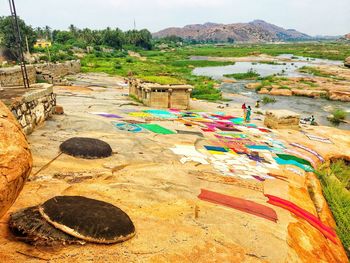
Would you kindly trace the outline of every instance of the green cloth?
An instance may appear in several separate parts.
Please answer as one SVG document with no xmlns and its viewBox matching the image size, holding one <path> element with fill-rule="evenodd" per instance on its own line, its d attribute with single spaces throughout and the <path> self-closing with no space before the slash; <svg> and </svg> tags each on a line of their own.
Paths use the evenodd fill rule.
<svg viewBox="0 0 350 263">
<path fill-rule="evenodd" d="M 162 134 L 175 134 L 175 132 L 165 128 L 157 124 L 139 124 L 137 125 L 145 129 L 146 129 L 155 133 Z"/>
<path fill-rule="evenodd" d="M 292 155 L 284 154 L 277 154 L 278 157 L 285 160 L 293 160 L 302 164 L 308 165 L 308 166 L 312 167 L 311 163 L 310 162 L 306 160 Z"/>
</svg>

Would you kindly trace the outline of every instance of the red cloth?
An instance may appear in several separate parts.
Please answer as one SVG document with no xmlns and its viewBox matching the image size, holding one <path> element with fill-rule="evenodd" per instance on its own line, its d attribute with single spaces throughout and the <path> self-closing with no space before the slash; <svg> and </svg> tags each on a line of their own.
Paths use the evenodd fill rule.
<svg viewBox="0 0 350 263">
<path fill-rule="evenodd" d="M 276 222 L 277 220 L 277 215 L 275 211 L 271 208 L 251 201 L 222 194 L 203 189 L 201 189 L 201 193 L 198 197 L 199 199 L 218 204 L 226 206 L 248 213 L 270 220 Z"/>
<path fill-rule="evenodd" d="M 266 194 L 264 195 L 269 198 L 268 204 L 269 203 L 278 206 L 287 210 L 304 219 L 310 223 L 313 226 L 319 230 L 322 234 L 333 242 L 337 244 L 337 236 L 334 230 L 331 228 L 323 224 L 317 217 L 305 210 L 299 207 L 293 203 L 278 197 Z"/>
</svg>

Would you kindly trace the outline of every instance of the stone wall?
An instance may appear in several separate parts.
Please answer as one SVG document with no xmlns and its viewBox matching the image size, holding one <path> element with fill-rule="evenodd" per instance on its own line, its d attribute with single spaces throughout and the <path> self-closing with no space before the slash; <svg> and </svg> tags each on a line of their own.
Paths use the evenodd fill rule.
<svg viewBox="0 0 350 263">
<path fill-rule="evenodd" d="M 81 65 L 80 60 L 71 60 L 73 61 L 68 61 L 60 63 L 52 63 L 36 64 L 35 66 L 38 80 L 43 80 L 53 84 L 62 84 L 67 85 L 66 81 L 62 80 L 62 78 L 68 75 L 72 74 L 76 74 L 80 72 L 81 70 Z"/>
<path fill-rule="evenodd" d="M 75 74 L 81 72 L 81 65 L 80 60 L 73 60 L 60 63 L 49 63 L 42 64 L 26 65 L 29 81 L 31 85 L 37 82 L 37 80 L 47 82 L 53 84 L 57 84 L 68 85 L 69 83 L 62 78 L 70 74 Z M 0 86 L 4 87 L 23 86 L 23 80 L 20 67 L 15 65 L 14 67 L 4 68 L 0 68 Z"/>
<path fill-rule="evenodd" d="M 0 68 L 0 87 L 23 86 L 23 79 L 20 66 L 13 66 L 15 67 L 4 68 Z M 36 82 L 36 72 L 35 67 L 31 65 L 26 65 L 29 82 L 31 84 L 37 83 Z"/>
<path fill-rule="evenodd" d="M 42 84 L 42 88 L 31 90 L 27 92 L 21 97 L 15 100 L 12 104 L 8 105 L 13 114 L 17 119 L 23 130 L 25 134 L 29 134 L 33 131 L 35 127 L 43 123 L 47 119 L 51 117 L 54 111 L 56 104 L 56 96 L 53 92 L 53 86 L 49 84 Z"/>
</svg>

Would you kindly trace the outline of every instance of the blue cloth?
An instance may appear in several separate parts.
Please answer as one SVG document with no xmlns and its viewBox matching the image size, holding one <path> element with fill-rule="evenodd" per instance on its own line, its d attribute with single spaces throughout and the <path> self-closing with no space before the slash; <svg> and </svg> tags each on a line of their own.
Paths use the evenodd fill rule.
<svg viewBox="0 0 350 263">
<path fill-rule="evenodd" d="M 273 149 L 269 146 L 261 145 L 246 145 L 247 148 L 255 150 L 267 150 L 271 151 Z"/>
<path fill-rule="evenodd" d="M 222 147 L 212 146 L 203 146 L 209 151 L 213 151 L 224 152 L 228 152 L 228 150 Z"/>
<path fill-rule="evenodd" d="M 244 120 L 243 118 L 233 118 L 235 119 L 231 119 L 229 120 L 235 124 L 241 124 L 245 121 Z"/>
<path fill-rule="evenodd" d="M 304 170 L 305 171 L 310 172 L 314 172 L 314 169 L 308 165 L 305 165 L 298 162 L 294 160 L 285 160 L 283 159 L 278 157 L 274 157 L 275 161 L 280 165 L 293 165 L 298 167 Z"/>
<path fill-rule="evenodd" d="M 124 123 L 120 123 L 112 122 L 113 125 L 120 130 L 121 130 L 137 133 L 137 132 L 141 132 L 143 129 L 137 125 L 135 124 Z"/>
</svg>

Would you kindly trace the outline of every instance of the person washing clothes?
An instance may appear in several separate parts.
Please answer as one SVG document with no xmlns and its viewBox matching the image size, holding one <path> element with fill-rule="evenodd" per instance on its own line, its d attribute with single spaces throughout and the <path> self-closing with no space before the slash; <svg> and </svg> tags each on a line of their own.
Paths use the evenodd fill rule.
<svg viewBox="0 0 350 263">
<path fill-rule="evenodd" d="M 246 122 L 250 122 L 251 112 L 251 108 L 249 105 L 246 112 L 245 120 Z"/>
<path fill-rule="evenodd" d="M 257 100 L 255 106 L 257 108 L 261 107 L 260 106 L 260 100 Z"/>
</svg>

